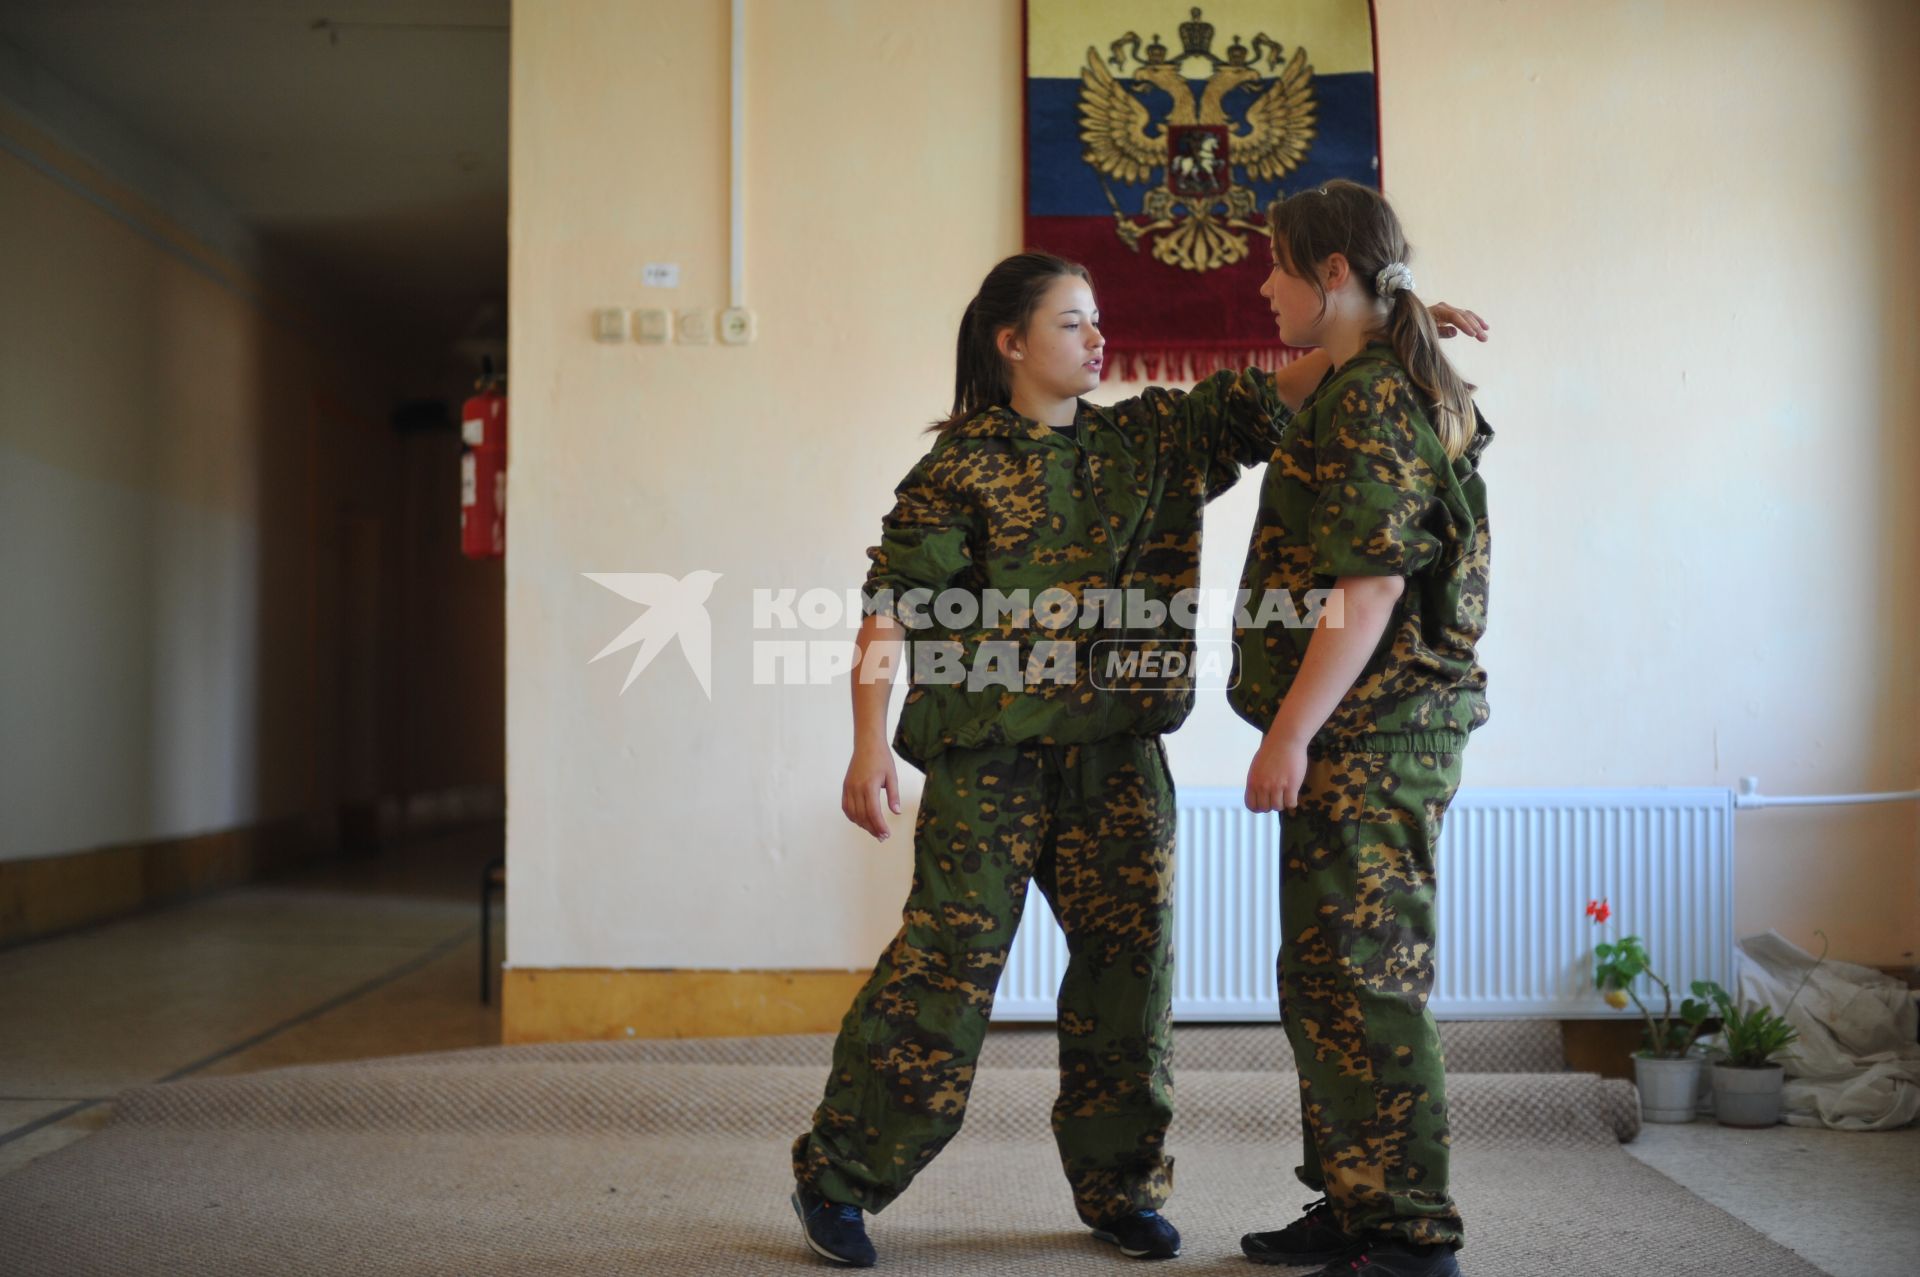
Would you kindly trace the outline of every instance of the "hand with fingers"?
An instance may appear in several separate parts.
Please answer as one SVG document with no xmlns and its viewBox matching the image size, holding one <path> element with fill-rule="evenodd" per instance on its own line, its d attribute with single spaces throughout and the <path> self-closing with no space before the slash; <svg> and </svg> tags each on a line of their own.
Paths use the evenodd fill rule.
<svg viewBox="0 0 1920 1277">
<path fill-rule="evenodd" d="M 1428 308 L 1441 338 L 1449 338 L 1463 334 L 1482 342 L 1486 341 L 1490 325 L 1474 312 L 1442 302 L 1436 302 Z"/>
<path fill-rule="evenodd" d="M 892 750 L 884 743 L 876 745 L 869 743 L 856 746 L 843 783 L 842 810 L 850 821 L 883 841 L 891 836 L 887 813 L 900 814 L 899 785 Z"/>
<path fill-rule="evenodd" d="M 1248 810 L 1255 812 L 1293 811 L 1297 805 L 1299 793 L 1307 771 L 1306 743 L 1278 740 L 1270 736 L 1264 738 L 1251 763 L 1245 788 L 1245 802 Z"/>
</svg>

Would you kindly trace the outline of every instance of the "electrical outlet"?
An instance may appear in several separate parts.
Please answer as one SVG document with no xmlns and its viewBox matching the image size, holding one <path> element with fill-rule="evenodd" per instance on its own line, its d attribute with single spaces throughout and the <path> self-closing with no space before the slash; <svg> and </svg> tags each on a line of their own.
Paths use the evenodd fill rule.
<svg viewBox="0 0 1920 1277">
<path fill-rule="evenodd" d="M 758 334 L 754 312 L 744 307 L 735 307 L 723 311 L 720 316 L 719 331 L 721 342 L 732 345 L 741 345 L 751 343 Z"/>
</svg>

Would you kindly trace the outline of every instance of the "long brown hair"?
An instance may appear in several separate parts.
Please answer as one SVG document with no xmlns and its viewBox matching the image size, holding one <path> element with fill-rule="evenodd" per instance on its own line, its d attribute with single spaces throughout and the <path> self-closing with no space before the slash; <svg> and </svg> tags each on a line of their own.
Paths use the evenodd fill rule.
<svg viewBox="0 0 1920 1277">
<path fill-rule="evenodd" d="M 1326 291 L 1318 276 L 1318 266 L 1335 252 L 1344 254 L 1355 277 L 1372 297 L 1379 295 L 1376 277 L 1389 263 L 1409 263 L 1412 254 L 1399 220 L 1384 197 L 1371 188 L 1347 180 L 1334 180 L 1271 204 L 1266 212 L 1277 260 L 1283 270 L 1311 283 L 1325 304 Z M 1472 402 L 1473 386 L 1458 375 L 1440 349 L 1437 327 L 1427 307 L 1409 287 L 1393 292 L 1385 327 L 1381 332 L 1417 387 L 1433 405 L 1433 427 L 1449 458 L 1461 457 L 1474 435 L 1476 417 Z"/>
<path fill-rule="evenodd" d="M 1011 377 L 1005 358 L 1000 354 L 995 339 L 1000 329 L 1009 328 L 1022 337 L 1045 292 L 1061 276 L 1075 276 L 1091 284 L 1091 276 L 1085 267 L 1046 252 L 1027 252 L 1004 259 L 990 271 L 962 316 L 957 339 L 954 401 L 950 415 L 930 427 L 945 433 L 985 408 L 1011 403 Z"/>
</svg>

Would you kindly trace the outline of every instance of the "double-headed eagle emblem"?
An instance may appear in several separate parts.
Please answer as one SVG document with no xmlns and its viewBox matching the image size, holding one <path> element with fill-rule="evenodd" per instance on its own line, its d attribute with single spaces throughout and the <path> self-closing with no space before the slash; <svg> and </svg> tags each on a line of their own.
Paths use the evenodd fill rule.
<svg viewBox="0 0 1920 1277">
<path fill-rule="evenodd" d="M 1313 71 L 1304 49 L 1296 47 L 1282 70 L 1283 47 L 1261 32 L 1248 48 L 1236 35 L 1224 59 L 1212 53 L 1214 29 L 1193 7 L 1191 21 L 1179 25 L 1183 51 L 1171 59 L 1157 34 L 1141 56 L 1141 38 L 1131 31 L 1110 44 L 1112 72 L 1124 73 L 1129 58 L 1139 64 L 1128 83 L 1114 77 L 1092 46 L 1081 78 L 1080 117 L 1084 159 L 1100 173 L 1121 240 L 1136 253 L 1142 239 L 1149 239 L 1154 259 L 1196 273 L 1234 264 L 1248 255 L 1248 238 L 1240 230 L 1261 230 L 1253 189 L 1235 183 L 1233 169 L 1241 168 L 1247 181 L 1276 179 L 1300 166 L 1316 134 Z M 1107 179 L 1140 186 L 1161 169 L 1166 176 L 1145 195 L 1139 219 L 1123 212 Z M 1245 108 L 1244 128 L 1237 131 L 1224 103 L 1230 93 L 1251 87 L 1258 93 Z M 1180 68 L 1191 59 L 1206 59 L 1215 69 L 1197 97 Z M 1172 100 L 1171 112 L 1156 126 L 1146 99 L 1157 91 Z M 1270 77 L 1258 69 L 1263 54 Z"/>
</svg>

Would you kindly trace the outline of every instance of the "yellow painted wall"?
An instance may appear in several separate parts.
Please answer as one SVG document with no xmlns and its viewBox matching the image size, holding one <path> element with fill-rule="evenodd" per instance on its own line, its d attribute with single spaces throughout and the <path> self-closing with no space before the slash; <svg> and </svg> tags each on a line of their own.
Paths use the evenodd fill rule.
<svg viewBox="0 0 1920 1277">
<path fill-rule="evenodd" d="M 893 485 L 927 444 L 918 428 L 949 402 L 957 315 L 987 266 L 1020 245 L 1019 3 L 750 2 L 749 295 L 761 335 L 749 348 L 596 346 L 588 322 L 596 306 L 727 304 L 727 5 L 525 0 L 515 7 L 512 146 L 513 537 L 508 564 L 510 963 L 518 968 L 864 968 L 892 929 L 907 879 L 907 837 L 876 847 L 837 810 L 849 736 L 845 686 L 753 687 L 751 589 L 856 586 Z M 1496 543 L 1490 666 L 1494 717 L 1469 754 L 1468 785 L 1730 785 L 1752 773 L 1773 793 L 1890 789 L 1920 784 L 1914 656 L 1920 469 L 1911 234 L 1920 12 L 1902 3 L 1569 4 L 1383 0 L 1378 9 L 1387 185 L 1413 236 L 1423 293 L 1467 301 L 1495 320 L 1497 344 L 1459 354 L 1500 437 L 1488 465 Z M 1920 815 L 1909 807 L 1741 815 L 1736 916 L 1741 933 L 1772 927 L 1810 947 L 1822 927 L 1842 957 L 1894 965 L 1920 942 Z M 581 573 L 714 570 L 712 701 L 671 649 L 621 695 L 630 653 L 588 663 L 639 611 Z M 1254 736 L 1212 702 L 1170 744 L 1182 784 L 1239 784 Z M 1251 480 L 1210 515 L 1207 583 L 1232 585 L 1253 513 Z M 642 287 L 646 262 L 679 263 L 678 290 Z"/>
</svg>

